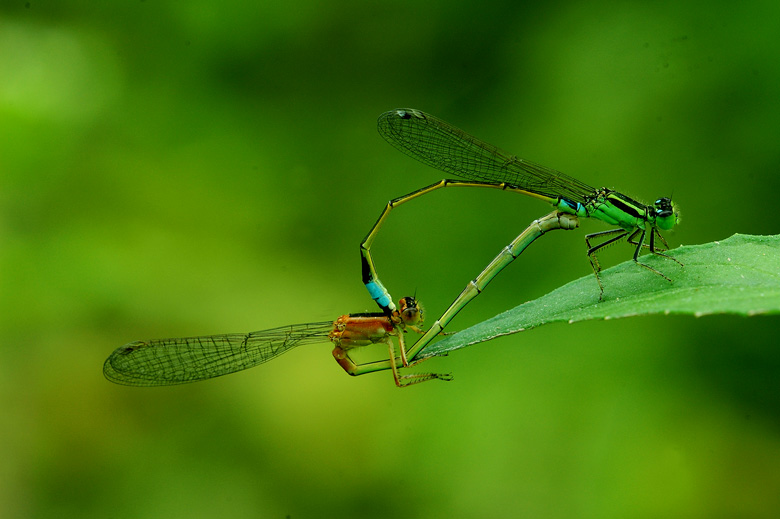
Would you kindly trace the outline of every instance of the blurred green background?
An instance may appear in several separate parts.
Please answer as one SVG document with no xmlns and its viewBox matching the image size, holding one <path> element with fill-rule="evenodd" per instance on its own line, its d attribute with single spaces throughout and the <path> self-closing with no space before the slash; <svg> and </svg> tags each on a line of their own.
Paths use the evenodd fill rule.
<svg viewBox="0 0 780 519">
<path fill-rule="evenodd" d="M 374 309 L 360 281 L 358 245 L 387 201 L 442 177 L 387 145 L 375 132 L 376 116 L 393 107 L 419 107 L 509 151 L 573 175 L 592 185 L 613 187 L 646 202 L 672 194 L 682 210 L 682 224 L 670 237 L 671 246 L 723 239 L 735 233 L 779 234 L 773 205 L 780 188 L 780 6 L 775 2 L 324 2 L 86 1 L 5 0 L 0 9 L 0 514 L 2 518 L 340 517 L 772 517 L 780 510 L 780 358 L 777 345 L 778 317 L 657 317 L 551 326 L 500 339 L 430 361 L 427 369 L 454 372 L 456 381 L 397 390 L 388 372 L 351 379 L 332 361 L 329 344 L 291 352 L 269 365 L 225 378 L 174 388 L 143 389 L 114 386 L 102 378 L 102 362 L 114 348 L 134 339 L 255 330 Z M 550 207 L 530 198 L 487 190 L 444 190 L 395 211 L 373 250 L 380 274 L 393 295 L 418 294 L 432 321 L 507 242 Z M 464 328 L 591 272 L 582 236 L 607 227 L 588 220 L 577 233 L 554 233 L 535 244 L 454 321 L 452 329 Z M 621 245 L 602 256 L 606 266 L 629 258 L 632 250 Z"/>
</svg>

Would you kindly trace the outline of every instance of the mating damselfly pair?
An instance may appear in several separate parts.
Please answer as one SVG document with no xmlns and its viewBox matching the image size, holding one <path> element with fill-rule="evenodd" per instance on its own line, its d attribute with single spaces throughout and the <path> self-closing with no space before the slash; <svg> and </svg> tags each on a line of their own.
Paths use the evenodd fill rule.
<svg viewBox="0 0 780 519">
<path fill-rule="evenodd" d="M 388 369 L 392 370 L 395 383 L 400 387 L 432 379 L 451 380 L 451 375 L 428 373 L 400 375 L 398 369 L 414 365 L 414 359 L 474 297 L 480 293 L 500 271 L 515 259 L 538 237 L 554 229 L 572 230 L 579 225 L 579 218 L 596 218 L 616 228 L 586 235 L 587 254 L 599 287 L 599 300 L 603 297 L 604 287 L 599 274 L 601 268 L 596 255 L 602 248 L 625 239 L 634 246 L 633 261 L 670 282 L 670 277 L 638 260 L 644 247 L 653 254 L 680 262 L 664 253 L 669 246 L 659 231 L 672 229 L 676 225 L 678 216 L 671 198 L 663 197 L 646 206 L 618 192 L 605 188 L 596 189 L 560 172 L 509 154 L 433 116 L 415 109 L 397 109 L 382 114 L 378 121 L 379 133 L 393 146 L 425 164 L 463 180 L 444 179 L 389 202 L 360 246 L 363 282 L 380 309 L 381 313 L 345 315 L 334 321 L 289 326 L 245 334 L 230 334 L 133 342 L 116 349 L 104 364 L 104 374 L 110 380 L 121 384 L 143 386 L 170 385 L 217 377 L 252 367 L 267 361 L 296 346 L 329 340 L 335 344 L 333 356 L 351 376 Z M 555 211 L 533 222 L 514 240 L 471 282 L 427 331 L 420 329 L 424 315 L 413 297 L 402 298 L 396 307 L 389 292 L 379 279 L 370 250 L 380 230 L 393 208 L 431 192 L 446 187 L 486 187 L 525 194 L 549 202 Z M 357 363 L 348 355 L 350 349 L 381 343 L 388 347 L 388 360 Z M 410 349 L 405 347 L 404 334 L 407 329 L 423 334 Z M 395 353 L 393 338 L 398 341 L 399 355 Z"/>
</svg>

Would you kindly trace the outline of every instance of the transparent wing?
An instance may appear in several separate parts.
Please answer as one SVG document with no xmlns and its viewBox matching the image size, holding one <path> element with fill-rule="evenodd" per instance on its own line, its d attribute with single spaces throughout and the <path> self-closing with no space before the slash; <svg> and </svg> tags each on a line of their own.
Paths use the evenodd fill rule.
<svg viewBox="0 0 780 519">
<path fill-rule="evenodd" d="M 378 130 L 382 137 L 399 150 L 433 168 L 465 179 L 496 183 L 505 183 L 553 199 L 561 196 L 576 202 L 584 203 L 595 193 L 595 189 L 558 171 L 516 157 L 492 145 L 482 141 L 438 118 L 415 109 L 397 109 L 382 114 L 378 120 Z"/>
<path fill-rule="evenodd" d="M 158 386 L 179 384 L 212 378 L 247 369 L 268 361 L 297 346 L 328 341 L 328 335 L 333 329 L 333 321 L 320 322 L 287 326 L 243 334 L 232 334 L 137 341 L 117 348 L 104 363 L 104 374 L 107 379 L 118 384 L 137 386 Z"/>
</svg>

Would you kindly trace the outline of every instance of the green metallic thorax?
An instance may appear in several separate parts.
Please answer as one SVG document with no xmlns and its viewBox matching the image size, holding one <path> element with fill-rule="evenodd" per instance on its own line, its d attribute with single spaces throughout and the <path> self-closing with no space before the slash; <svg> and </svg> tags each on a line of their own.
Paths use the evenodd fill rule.
<svg viewBox="0 0 780 519">
<path fill-rule="evenodd" d="M 648 210 L 648 207 L 628 197 L 617 192 L 606 190 L 599 191 L 599 195 L 589 204 L 591 212 L 590 216 L 599 219 L 611 225 L 618 226 L 626 230 L 630 230 L 638 228 L 645 229 L 645 222 L 652 226 L 656 217 Z"/>
</svg>

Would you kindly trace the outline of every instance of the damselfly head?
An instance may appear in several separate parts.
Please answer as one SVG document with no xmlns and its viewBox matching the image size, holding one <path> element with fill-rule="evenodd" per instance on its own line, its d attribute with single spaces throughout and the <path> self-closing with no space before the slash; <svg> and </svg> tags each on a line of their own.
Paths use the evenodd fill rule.
<svg viewBox="0 0 780 519">
<path fill-rule="evenodd" d="M 678 214 L 675 206 L 671 199 L 667 197 L 663 197 L 656 200 L 653 206 L 655 217 L 655 222 L 657 227 L 663 230 L 668 230 L 673 228 L 678 221 Z"/>
<path fill-rule="evenodd" d="M 399 313 L 404 324 L 411 325 L 421 324 L 424 318 L 423 313 L 423 308 L 414 296 L 408 296 L 399 300 Z"/>
</svg>

